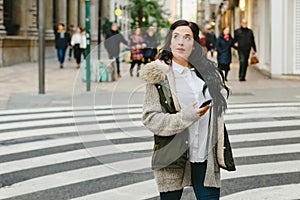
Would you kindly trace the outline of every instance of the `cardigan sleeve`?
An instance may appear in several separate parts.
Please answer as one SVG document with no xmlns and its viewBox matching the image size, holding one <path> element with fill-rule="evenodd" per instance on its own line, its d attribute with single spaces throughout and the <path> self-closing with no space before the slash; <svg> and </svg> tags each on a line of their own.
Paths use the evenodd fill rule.
<svg viewBox="0 0 300 200">
<path fill-rule="evenodd" d="M 146 92 L 144 100 L 143 107 L 142 121 L 145 126 L 156 135 L 163 136 L 169 136 L 174 135 L 181 132 L 188 127 L 194 122 L 200 118 L 197 112 L 193 105 L 193 102 L 180 111 L 174 114 L 163 112 L 162 107 L 160 103 L 159 95 L 156 87 L 152 84 L 148 83 L 146 86 Z"/>
</svg>

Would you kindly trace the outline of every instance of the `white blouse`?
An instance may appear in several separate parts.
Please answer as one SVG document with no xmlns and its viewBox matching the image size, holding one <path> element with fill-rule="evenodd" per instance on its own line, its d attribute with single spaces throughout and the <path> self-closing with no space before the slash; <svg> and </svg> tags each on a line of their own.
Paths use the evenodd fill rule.
<svg viewBox="0 0 300 200">
<path fill-rule="evenodd" d="M 172 66 L 175 78 L 176 90 L 177 97 L 181 108 L 183 108 L 188 105 L 192 103 L 197 101 L 198 103 L 197 108 L 205 101 L 212 98 L 211 97 L 207 88 L 205 91 L 205 97 L 203 94 L 203 88 L 205 84 L 203 80 L 199 78 L 193 70 L 186 67 L 180 65 L 172 60 Z M 207 160 L 208 150 L 208 131 L 210 115 L 210 109 L 204 115 L 200 117 L 198 121 L 194 122 L 189 128 L 189 158 L 190 162 L 203 162 Z"/>
<path fill-rule="evenodd" d="M 73 34 L 73 35 L 71 39 L 71 45 L 74 46 L 76 44 L 80 44 L 82 39 L 82 37 L 80 33 L 77 33 Z"/>
</svg>

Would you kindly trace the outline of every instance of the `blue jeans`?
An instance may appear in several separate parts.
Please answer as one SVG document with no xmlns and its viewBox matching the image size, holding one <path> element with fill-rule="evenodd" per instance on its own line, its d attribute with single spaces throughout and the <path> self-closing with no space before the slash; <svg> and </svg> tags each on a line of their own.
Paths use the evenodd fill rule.
<svg viewBox="0 0 300 200">
<path fill-rule="evenodd" d="M 197 200 L 219 200 L 220 196 L 220 188 L 210 187 L 204 187 L 204 182 L 207 165 L 207 161 L 202 163 L 191 163 L 191 173 L 193 189 Z M 160 200 L 180 200 L 182 195 L 183 190 L 176 190 L 178 191 L 173 191 L 160 193 Z"/>
<path fill-rule="evenodd" d="M 120 62 L 119 57 L 118 55 L 115 59 L 116 62 L 117 74 L 120 74 Z"/>
<path fill-rule="evenodd" d="M 220 188 L 210 187 L 204 187 L 204 182 L 207 165 L 207 162 L 202 162 L 204 163 L 191 163 L 191 171 L 192 183 L 195 195 L 197 199 L 198 200 L 219 200 L 220 196 Z"/>
<path fill-rule="evenodd" d="M 57 51 L 58 60 L 62 66 L 63 62 L 64 64 L 65 57 L 66 49 L 64 49 L 58 48 Z"/>
</svg>

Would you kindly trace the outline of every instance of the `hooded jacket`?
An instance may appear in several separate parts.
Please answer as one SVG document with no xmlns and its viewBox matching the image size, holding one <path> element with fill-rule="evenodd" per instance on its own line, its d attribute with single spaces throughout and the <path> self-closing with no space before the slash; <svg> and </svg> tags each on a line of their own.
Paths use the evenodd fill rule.
<svg viewBox="0 0 300 200">
<path fill-rule="evenodd" d="M 189 126 L 200 118 L 196 109 L 192 103 L 183 109 L 180 106 L 176 94 L 175 80 L 172 67 L 159 60 L 157 60 L 146 65 L 141 71 L 141 78 L 147 82 L 143 108 L 142 122 L 155 136 L 168 137 L 180 134 L 186 130 Z M 158 187 L 159 192 L 165 192 L 179 190 L 186 186 L 191 185 L 190 162 L 186 160 L 185 164 L 178 168 L 170 167 L 166 166 L 165 168 L 154 169 L 154 174 Z M 224 132 L 224 123 L 223 114 L 219 117 L 217 117 L 218 135 L 213 134 L 213 128 L 210 127 L 209 138 L 209 147 L 206 173 L 204 185 L 210 187 L 220 187 L 220 169 L 217 163 L 216 153 L 216 145 L 218 138 L 223 136 Z M 157 84 L 162 84 L 166 84 L 172 98 L 176 113 L 171 114 L 166 111 L 160 100 L 159 90 L 157 88 Z M 211 121 L 213 118 L 213 112 L 211 112 Z"/>
</svg>

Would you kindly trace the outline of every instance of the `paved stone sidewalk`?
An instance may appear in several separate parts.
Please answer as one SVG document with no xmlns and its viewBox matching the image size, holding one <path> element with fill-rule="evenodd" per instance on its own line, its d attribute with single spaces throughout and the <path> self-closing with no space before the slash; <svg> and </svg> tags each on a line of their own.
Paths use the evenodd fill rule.
<svg viewBox="0 0 300 200">
<path fill-rule="evenodd" d="M 82 79 L 81 69 L 76 69 L 76 65 L 74 60 L 70 61 L 66 60 L 64 69 L 60 69 L 56 59 L 46 59 L 45 90 L 47 94 L 38 94 L 38 63 L 23 63 L 7 67 L 0 68 L 0 88 L 1 92 L 0 101 L 0 109 L 15 109 L 39 107 L 49 107 L 81 105 L 101 105 L 142 103 L 144 87 L 145 83 L 136 77 L 130 77 L 128 72 L 129 68 L 129 63 L 121 62 L 121 69 L 122 77 L 116 81 L 104 83 L 91 82 L 91 91 L 86 93 L 86 84 Z M 291 102 L 300 101 L 300 80 L 274 79 L 270 79 L 257 71 L 253 66 L 249 66 L 246 82 L 238 82 L 238 67 L 237 63 L 232 63 L 227 83 L 232 92 L 228 102 L 236 103 L 255 102 Z"/>
<path fill-rule="evenodd" d="M 136 77 L 129 77 L 128 72 L 129 63 L 121 63 L 123 77 L 119 78 L 117 81 L 111 82 L 99 82 L 91 81 L 91 88 L 90 92 L 86 92 L 86 83 L 82 79 L 81 69 L 76 69 L 75 60 L 70 61 L 66 60 L 65 64 L 63 69 L 60 69 L 56 59 L 46 59 L 45 82 L 45 94 L 38 94 L 38 63 L 30 63 L 32 62 L 23 63 L 7 67 L 0 68 L 0 88 L 1 92 L 0 103 L 0 109 L 14 109 L 38 107 L 72 106 L 72 97 L 81 96 L 86 96 L 86 98 L 92 97 L 96 93 L 102 96 L 108 96 L 106 101 L 101 102 L 101 104 L 109 103 L 109 97 L 112 94 L 121 93 L 119 95 L 130 92 L 135 87 L 145 83 Z M 135 89 L 135 92 L 139 91 L 141 89 Z"/>
</svg>

